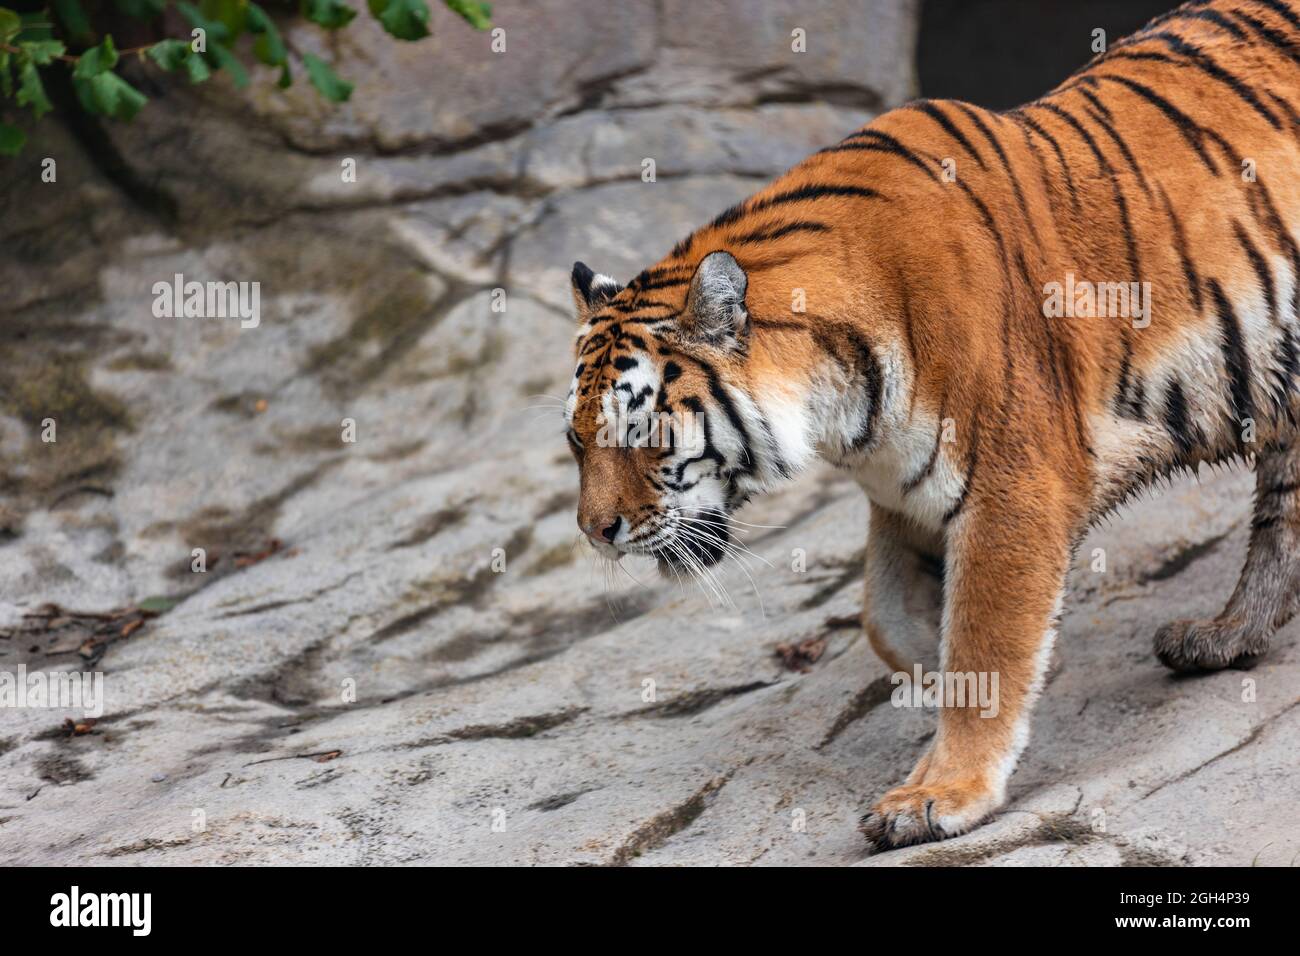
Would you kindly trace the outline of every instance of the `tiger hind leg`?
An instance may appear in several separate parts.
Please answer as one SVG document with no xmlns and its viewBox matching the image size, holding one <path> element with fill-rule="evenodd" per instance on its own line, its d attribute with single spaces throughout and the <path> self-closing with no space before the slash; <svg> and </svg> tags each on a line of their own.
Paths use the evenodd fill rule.
<svg viewBox="0 0 1300 956">
<path fill-rule="evenodd" d="M 1256 462 L 1256 494 L 1248 556 L 1236 589 L 1222 613 L 1212 620 L 1179 620 L 1162 627 L 1155 636 L 1155 651 L 1161 662 L 1177 672 L 1211 671 L 1231 666 L 1248 667 L 1267 651 L 1273 634 L 1300 611 L 1300 444 L 1294 443 L 1259 453 Z"/>
</svg>

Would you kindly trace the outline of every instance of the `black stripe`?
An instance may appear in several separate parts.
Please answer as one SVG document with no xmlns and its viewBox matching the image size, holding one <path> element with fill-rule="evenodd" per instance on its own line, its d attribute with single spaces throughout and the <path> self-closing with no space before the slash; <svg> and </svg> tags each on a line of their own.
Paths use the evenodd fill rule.
<svg viewBox="0 0 1300 956">
<path fill-rule="evenodd" d="M 847 333 L 853 343 L 866 389 L 866 398 L 869 404 L 866 420 L 860 424 L 858 433 L 851 443 L 852 450 L 860 450 L 868 446 L 875 437 L 876 426 L 880 416 L 880 405 L 883 386 L 881 369 L 868 341 L 857 333 L 851 331 Z"/>
<path fill-rule="evenodd" d="M 1173 381 L 1167 386 L 1164 403 L 1164 425 L 1182 453 L 1188 453 L 1195 445 L 1195 439 L 1190 430 L 1186 398 L 1181 385 L 1178 381 Z"/>
<path fill-rule="evenodd" d="M 1270 192 L 1262 180 L 1257 179 L 1248 193 L 1252 213 L 1267 226 L 1279 248 L 1288 253 L 1296 279 L 1293 285 L 1291 321 L 1300 320 L 1300 247 L 1284 225 L 1273 202 Z M 1262 215 L 1260 209 L 1261 205 L 1263 210 Z"/>
<path fill-rule="evenodd" d="M 1019 207 L 1028 227 L 1035 246 L 1040 246 L 1041 244 L 1020 185 L 1004 149 L 991 130 L 974 110 L 963 103 L 956 103 L 957 107 L 968 117 L 993 148 L 1003 165 L 1003 170 L 1011 184 Z"/>
<path fill-rule="evenodd" d="M 830 231 L 829 227 L 821 223 L 809 221 L 800 221 L 786 224 L 776 229 L 758 229 L 733 240 L 739 244 L 758 243 L 778 239 L 790 234 L 801 232 L 825 232 Z"/>
<path fill-rule="evenodd" d="M 744 475 L 752 474 L 755 470 L 756 464 L 751 454 L 751 438 L 742 418 L 727 394 L 716 372 L 711 365 L 696 358 L 692 358 L 706 375 L 711 396 L 723 409 L 731 425 L 739 436 L 745 461 L 737 470 Z"/>
<path fill-rule="evenodd" d="M 1295 425 L 1294 415 L 1291 409 L 1291 398 L 1294 385 L 1293 379 L 1300 360 L 1296 352 L 1295 343 L 1289 328 L 1282 328 L 1279 339 L 1274 348 L 1273 357 L 1274 363 L 1268 370 L 1269 383 L 1268 392 L 1275 415 L 1285 413 Z"/>
<path fill-rule="evenodd" d="M 579 357 L 585 356 L 607 344 L 610 341 L 604 333 L 597 333 L 590 338 L 581 350 Z"/>
<path fill-rule="evenodd" d="M 1293 127 L 1300 129 L 1300 114 L 1293 105 L 1272 91 L 1268 91 L 1267 94 L 1270 98 L 1287 116 Z"/>
<path fill-rule="evenodd" d="M 648 347 L 645 341 L 635 334 L 623 331 L 621 328 L 617 328 L 617 343 L 629 342 L 637 349 L 643 351 L 648 351 Z"/>
<path fill-rule="evenodd" d="M 967 468 L 962 490 L 957 501 L 945 514 L 942 519 L 943 524 L 947 524 L 957 517 L 963 509 L 972 489 L 976 466 L 978 462 L 979 438 L 978 422 L 973 422 L 972 427 L 972 440 Z"/>
<path fill-rule="evenodd" d="M 968 154 L 974 158 L 981 169 L 987 169 L 983 158 L 966 136 L 934 102 L 927 100 L 922 100 L 907 105 L 903 108 L 917 110 L 932 118 L 946 132 L 962 146 Z"/>
<path fill-rule="evenodd" d="M 1075 184 L 1063 151 L 1057 140 L 1043 127 L 1032 118 L 1022 113 L 1017 113 L 1017 118 L 1031 130 L 1046 140 L 1052 147 L 1060 163 L 1062 170 L 1073 205 L 1077 212 L 1081 208 Z"/>
<path fill-rule="evenodd" d="M 1129 408 L 1130 413 L 1139 421 L 1146 421 L 1145 405 L 1146 393 L 1145 383 L 1141 377 L 1134 377 Z"/>
<path fill-rule="evenodd" d="M 1173 228 L 1175 245 L 1192 302 L 1198 314 L 1202 311 L 1203 303 L 1199 276 L 1189 254 L 1186 237 L 1180 220 L 1174 211 L 1163 186 L 1159 186 L 1159 191 L 1167 216 Z"/>
<path fill-rule="evenodd" d="M 1276 129 L 1281 130 L 1281 124 L 1277 117 L 1260 101 L 1253 88 L 1234 74 L 1220 66 L 1202 50 L 1178 35 L 1166 32 L 1161 32 L 1152 35 L 1149 39 L 1165 43 L 1173 51 L 1186 57 L 1199 69 L 1207 75 L 1231 90 Z"/>
<path fill-rule="evenodd" d="M 1038 322 L 1043 317 L 1040 311 L 1035 313 L 1035 324 L 1040 324 L 1047 343 L 1048 356 L 1051 363 L 1053 379 L 1060 389 L 1060 396 L 1071 404 L 1075 430 L 1072 436 L 1078 445 L 1093 455 L 1093 450 L 1088 442 L 1088 434 L 1071 352 L 1071 337 L 1067 334 L 1057 341 L 1052 324 L 1046 321 Z M 1029 281 L 1028 272 L 1022 258 L 1021 265 Z M 1143 415 L 1140 404 L 1138 410 L 1139 418 Z M 1127 334 L 1123 340 L 1127 346 Z"/>
<path fill-rule="evenodd" d="M 1070 125 L 1082 137 L 1092 153 L 1102 171 L 1110 173 L 1114 171 L 1108 160 L 1098 146 L 1095 140 L 1083 125 L 1068 111 L 1052 103 L 1043 102 L 1034 104 L 1031 108 L 1045 109 L 1057 116 Z"/>
<path fill-rule="evenodd" d="M 1144 51 L 1124 50 L 1107 57 L 1107 61 L 1126 60 L 1145 62 L 1156 62 L 1181 67 L 1189 66 L 1186 62 L 1168 54 L 1152 51 Z"/>
<path fill-rule="evenodd" d="M 1265 260 L 1239 222 L 1233 220 L 1233 226 L 1234 232 L 1238 241 L 1242 246 L 1250 262 L 1260 286 L 1264 294 L 1269 316 L 1274 323 L 1279 323 L 1280 319 L 1277 310 L 1274 281 L 1270 270 Z"/>
<path fill-rule="evenodd" d="M 1112 401 L 1112 408 L 1117 415 L 1124 415 L 1128 402 L 1128 394 L 1130 379 L 1132 355 L 1131 344 L 1125 339 L 1115 396 Z"/>
<path fill-rule="evenodd" d="M 1266 7 L 1276 13 L 1289 23 L 1293 29 L 1300 31 L 1300 18 L 1286 5 L 1278 0 L 1254 0 L 1254 2 Z"/>
<path fill-rule="evenodd" d="M 915 338 L 915 324 L 912 307 L 912 300 L 910 294 L 905 291 L 902 297 L 902 324 L 908 356 L 909 367 L 914 370 L 918 368 Z M 909 410 L 909 416 L 914 407 L 916 396 L 916 390 L 914 387 L 911 391 Z M 900 276 L 899 281 L 902 284 Z"/>
<path fill-rule="evenodd" d="M 695 364 L 706 377 L 711 397 L 722 409 L 740 442 L 743 461 L 734 466 L 724 462 L 732 473 L 728 477 L 734 486 L 736 476 L 752 475 L 757 469 L 757 459 L 753 451 L 753 442 L 744 421 L 725 389 L 718 374 L 711 364 L 698 357 L 681 353 L 682 358 Z M 774 455 L 773 466 L 780 475 L 789 476 L 789 468 L 780 455 L 774 441 L 769 443 L 769 449 Z M 712 446 L 712 441 L 708 436 L 711 429 L 706 418 L 706 445 Z M 692 402 L 698 407 L 698 399 L 682 399 L 689 408 Z M 770 434 L 767 424 L 763 421 L 763 428 Z M 713 457 L 720 459 L 720 455 L 715 452 Z M 702 411 L 702 405 L 695 410 Z"/>
<path fill-rule="evenodd" d="M 1266 42 L 1280 51 L 1294 62 L 1300 65 L 1300 52 L 1294 39 L 1286 36 L 1254 17 L 1240 10 L 1235 10 L 1230 13 L 1245 24 Z"/>
<path fill-rule="evenodd" d="M 935 442 L 929 457 L 924 467 L 915 475 L 905 480 L 902 485 L 902 491 L 905 496 L 913 491 L 932 475 L 936 464 L 942 442 L 943 430 L 943 409 L 941 405 L 939 417 L 939 424 L 936 430 Z"/>
<path fill-rule="evenodd" d="M 1006 244 L 987 205 L 978 197 L 964 179 L 958 177 L 955 182 L 970 202 L 976 207 L 986 228 L 996 243 L 998 248 L 1003 282 L 1002 294 L 1004 303 L 1012 298 L 1012 279 Z M 1012 351 L 1007 342 L 1004 349 L 1007 372 L 1005 383 L 1009 393 L 1011 386 L 1010 372 Z M 1009 309 L 1003 309 L 1003 330 L 1005 339 Z"/>
<path fill-rule="evenodd" d="M 876 151 L 899 156 L 923 171 L 933 181 L 939 181 L 935 172 L 919 155 L 888 134 L 874 130 L 863 130 L 850 135 L 846 140 L 837 146 L 822 150 L 823 153 L 850 150 Z M 850 142 L 860 139 L 870 139 L 868 143 Z"/>
<path fill-rule="evenodd" d="M 970 201 L 974 204 L 980 215 L 983 224 L 990 232 L 1005 256 L 1005 248 L 1001 234 L 997 228 L 996 223 L 988 207 L 960 177 L 955 181 Z"/>
<path fill-rule="evenodd" d="M 865 187 L 846 185 L 826 185 L 810 184 L 773 195 L 757 201 L 748 200 L 730 208 L 714 219 L 710 225 L 715 228 L 732 224 L 740 220 L 743 216 L 772 208 L 779 205 L 834 196 L 869 198 L 870 199 L 883 198 L 879 192 Z"/>
<path fill-rule="evenodd" d="M 1089 115 L 1112 140 L 1120 151 L 1130 169 L 1136 176 L 1144 192 L 1150 197 L 1151 190 L 1146 178 L 1126 142 L 1105 116 L 1095 111 L 1089 111 Z"/>
<path fill-rule="evenodd" d="M 641 300 L 639 297 L 632 302 L 626 303 L 619 303 L 612 306 L 614 312 L 621 314 L 629 314 L 651 308 L 662 308 L 671 309 L 676 308 L 672 304 L 653 300 Z"/>
<path fill-rule="evenodd" d="M 1238 40 L 1246 40 L 1246 34 L 1241 28 L 1216 11 L 1212 10 L 1204 10 L 1200 11 L 1175 11 L 1176 15 L 1171 19 L 1178 20 L 1199 20 L 1211 23 L 1225 30 Z M 1229 11 L 1233 14 L 1237 11 Z"/>
<path fill-rule="evenodd" d="M 693 268 L 689 263 L 670 263 L 653 267 L 643 271 L 641 275 L 648 281 L 656 281 L 683 272 L 690 272 Z"/>
<path fill-rule="evenodd" d="M 1235 425 L 1239 426 L 1245 419 L 1254 417 L 1254 405 L 1250 387 L 1250 365 L 1240 324 L 1217 280 L 1209 279 L 1208 285 L 1215 303 L 1220 325 L 1222 350 L 1224 354 L 1225 366 L 1230 378 L 1230 397 Z"/>
<path fill-rule="evenodd" d="M 1052 202 L 1053 192 L 1051 181 L 1048 175 L 1044 158 L 1031 133 L 1027 126 L 1022 123 L 1018 123 L 1027 147 L 1034 156 L 1035 163 L 1039 172 L 1045 200 L 1054 230 L 1059 233 L 1056 221 L 1056 211 Z"/>
<path fill-rule="evenodd" d="M 1280 484 L 1271 486 L 1261 490 L 1261 496 L 1283 496 L 1293 494 L 1300 491 L 1300 483 L 1294 482 L 1285 482 Z"/>
<path fill-rule="evenodd" d="M 1288 396 L 1294 387 L 1293 379 L 1300 373 L 1300 352 L 1298 352 L 1295 340 L 1290 329 L 1284 329 L 1279 346 L 1279 353 L 1278 360 L 1284 377 L 1283 390 Z"/>
<path fill-rule="evenodd" d="M 1113 114 L 1109 108 L 1092 92 L 1081 85 L 1077 90 L 1081 95 L 1088 99 L 1098 113 L 1104 116 L 1108 121 L 1113 119 Z"/>
<path fill-rule="evenodd" d="M 666 288 L 678 287 L 688 285 L 690 281 L 689 277 L 675 279 L 666 279 L 648 282 L 638 287 L 638 292 L 646 292 Z"/>
<path fill-rule="evenodd" d="M 1172 9 L 1152 19 L 1140 30 L 1111 45 L 1110 50 L 1094 59 L 1101 60 L 1109 56 L 1115 51 L 1144 42 L 1156 29 L 1190 9 L 1207 6 L 1215 0 L 1189 0 L 1176 9 Z"/>
<path fill-rule="evenodd" d="M 1071 113 L 1051 103 L 1041 103 L 1038 108 L 1046 109 L 1070 124 L 1082 137 L 1092 152 L 1101 170 L 1109 175 L 1112 192 L 1119 214 L 1125 241 L 1128 261 L 1131 272 L 1131 281 L 1140 281 L 1141 275 L 1140 261 L 1127 203 L 1120 182 L 1114 175 L 1114 168 L 1099 148 L 1094 138 Z"/>
<path fill-rule="evenodd" d="M 1232 155 L 1232 150 L 1220 135 L 1202 127 L 1180 110 L 1149 87 L 1123 76 L 1111 74 L 1099 74 L 1098 79 L 1119 83 L 1154 105 L 1173 123 L 1210 171 L 1218 175 L 1220 170 L 1205 148 L 1204 141 L 1207 136 L 1214 140 L 1228 155 Z"/>
<path fill-rule="evenodd" d="M 857 330 L 847 325 L 810 316 L 810 322 L 806 330 L 820 349 L 841 368 L 861 379 L 869 406 L 856 434 L 849 442 L 850 450 L 860 450 L 870 444 L 875 436 L 876 425 L 880 414 L 880 402 L 883 389 L 882 372 L 869 343 Z M 845 360 L 852 356 L 851 363 Z"/>
</svg>

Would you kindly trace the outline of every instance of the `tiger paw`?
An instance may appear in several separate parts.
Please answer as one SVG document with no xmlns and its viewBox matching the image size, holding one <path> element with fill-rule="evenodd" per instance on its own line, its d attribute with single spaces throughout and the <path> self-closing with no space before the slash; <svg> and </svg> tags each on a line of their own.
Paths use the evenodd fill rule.
<svg viewBox="0 0 1300 956">
<path fill-rule="evenodd" d="M 998 800 L 980 784 L 941 784 L 937 785 L 908 785 L 889 791 L 860 820 L 858 828 L 878 852 L 898 847 L 940 840 L 965 833 L 985 820 L 997 806 Z"/>
<path fill-rule="evenodd" d="M 1154 650 L 1159 660 L 1172 670 L 1185 673 L 1219 670 L 1228 667 L 1249 667 L 1268 650 L 1269 636 L 1241 621 L 1216 619 L 1203 621 L 1179 620 L 1166 625 L 1158 630 L 1154 643 Z"/>
</svg>

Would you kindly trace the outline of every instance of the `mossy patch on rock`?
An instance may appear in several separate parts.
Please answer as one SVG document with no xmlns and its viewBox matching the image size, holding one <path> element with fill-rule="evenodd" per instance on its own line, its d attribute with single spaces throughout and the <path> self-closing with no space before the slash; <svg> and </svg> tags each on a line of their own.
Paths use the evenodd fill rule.
<svg viewBox="0 0 1300 956">
<path fill-rule="evenodd" d="M 107 368 L 111 371 L 117 372 L 136 371 L 163 372 L 173 370 L 173 365 L 169 356 L 159 353 L 129 353 L 117 357 L 107 364 Z"/>
<path fill-rule="evenodd" d="M 353 300 L 359 308 L 358 314 L 344 333 L 312 349 L 303 366 L 304 371 L 317 376 L 336 393 L 349 394 L 357 387 L 375 379 L 417 342 L 434 318 L 440 295 L 437 284 L 426 275 L 413 270 L 407 270 L 397 275 L 382 275 L 355 292 Z"/>
<path fill-rule="evenodd" d="M 15 528 L 33 507 L 50 507 L 78 489 L 109 494 L 120 467 L 116 439 L 133 428 L 127 405 L 114 396 L 94 388 L 89 381 L 88 358 L 103 337 L 97 329 L 39 324 L 35 319 L 9 318 L 0 339 L 0 410 L 25 424 L 28 430 L 28 451 L 21 462 L 6 469 L 2 480 L 7 491 L 14 496 L 7 525 Z M 83 349 L 79 355 L 65 350 L 71 342 Z"/>
</svg>

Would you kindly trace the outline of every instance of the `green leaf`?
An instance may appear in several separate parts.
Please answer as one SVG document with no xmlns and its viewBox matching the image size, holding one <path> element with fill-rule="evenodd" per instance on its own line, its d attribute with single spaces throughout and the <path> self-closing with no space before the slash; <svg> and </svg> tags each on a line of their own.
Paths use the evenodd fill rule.
<svg viewBox="0 0 1300 956">
<path fill-rule="evenodd" d="M 230 75 L 236 87 L 243 88 L 249 84 L 249 77 L 245 68 L 229 48 L 222 44 L 213 44 L 208 51 L 219 69 L 225 69 Z"/>
<path fill-rule="evenodd" d="M 90 42 L 94 35 L 87 16 L 79 0 L 53 0 L 53 4 L 58 20 L 62 23 L 68 37 L 79 43 Z"/>
<path fill-rule="evenodd" d="M 347 25 L 356 15 L 356 10 L 339 0 L 302 0 L 301 10 L 303 14 L 308 20 L 328 29 L 337 29 Z"/>
<path fill-rule="evenodd" d="M 349 98 L 354 88 L 352 84 L 339 78 L 328 64 L 312 54 L 304 54 L 303 61 L 312 84 L 324 97 L 332 102 L 343 102 Z"/>
<path fill-rule="evenodd" d="M 196 84 L 207 80 L 212 73 L 202 55 L 192 53 L 184 60 L 184 65 L 191 84 Z"/>
<path fill-rule="evenodd" d="M 190 3 L 182 1 L 177 3 L 177 9 L 193 27 L 200 28 L 205 31 L 208 44 L 226 42 L 230 40 L 230 30 L 221 22 L 207 17 Z"/>
<path fill-rule="evenodd" d="M 31 42 L 41 40 L 54 39 L 52 18 L 46 10 L 39 11 L 27 12 L 21 14 L 23 26 L 22 32 L 16 37 L 16 42 Z"/>
<path fill-rule="evenodd" d="M 21 41 L 18 47 L 35 63 L 42 66 L 50 64 L 54 59 L 64 54 L 66 47 L 58 40 Z"/>
<path fill-rule="evenodd" d="M 0 155 L 11 156 L 17 155 L 21 150 L 25 142 L 25 134 L 16 127 L 0 123 Z"/>
<path fill-rule="evenodd" d="M 7 97 L 11 96 L 13 92 L 12 79 L 10 65 L 10 54 L 0 49 L 0 95 Z"/>
<path fill-rule="evenodd" d="M 259 34 L 253 42 L 253 51 L 256 58 L 261 62 L 268 65 L 280 65 L 286 63 L 286 52 L 283 42 L 278 34 Z"/>
<path fill-rule="evenodd" d="M 199 83 L 210 77 L 210 71 L 202 55 L 193 52 L 188 42 L 174 38 L 160 41 L 146 50 L 146 55 L 163 69 L 169 72 L 184 69 L 192 83 Z"/>
<path fill-rule="evenodd" d="M 248 12 L 249 29 L 257 35 L 253 45 L 254 55 L 263 63 L 270 65 L 280 65 L 286 62 L 286 50 L 280 34 L 273 21 L 260 6 L 250 2 Z"/>
<path fill-rule="evenodd" d="M 154 614 L 162 614 L 176 606 L 179 602 L 177 599 L 165 596 L 152 596 L 139 602 L 136 606 L 136 610 Z"/>
<path fill-rule="evenodd" d="M 16 97 L 16 102 L 21 106 L 30 105 L 37 118 L 52 110 L 52 106 L 45 92 L 37 67 L 30 59 L 20 57 L 19 76 L 19 87 Z"/>
<path fill-rule="evenodd" d="M 277 84 L 280 89 L 285 89 L 291 86 L 293 81 L 291 71 L 287 61 L 282 65 L 281 74 Z"/>
<path fill-rule="evenodd" d="M 116 73 L 106 71 L 89 78 L 77 78 L 74 73 L 74 86 L 82 106 L 90 112 L 125 121 L 131 120 L 147 102 L 147 98 Z"/>
<path fill-rule="evenodd" d="M 111 35 L 106 35 L 103 41 L 99 46 L 90 48 L 80 55 L 73 73 L 74 78 L 88 80 L 112 70 L 118 61 L 118 56 Z"/>
<path fill-rule="evenodd" d="M 413 41 L 429 35 L 428 24 L 429 12 L 424 0 L 368 0 L 368 5 L 373 15 L 377 17 L 388 33 L 399 39 Z"/>
<path fill-rule="evenodd" d="M 232 42 L 242 34 L 247 27 L 248 0 L 200 0 L 199 8 L 204 15 L 220 23 L 228 29 L 228 42 Z"/>
<path fill-rule="evenodd" d="M 145 54 L 165 71 L 171 72 L 183 66 L 185 60 L 190 52 L 190 45 L 185 41 L 173 38 L 160 41 L 147 49 Z"/>
<path fill-rule="evenodd" d="M 122 13 L 133 18 L 145 20 L 151 19 L 163 13 L 166 5 L 165 0 L 115 0 L 115 5 Z"/>
<path fill-rule="evenodd" d="M 14 39 L 22 29 L 22 18 L 15 12 L 6 8 L 0 8 L 0 43 L 8 43 Z"/>
<path fill-rule="evenodd" d="M 446 6 L 471 24 L 476 30 L 488 30 L 491 26 L 491 4 L 477 0 L 445 0 Z"/>
</svg>

